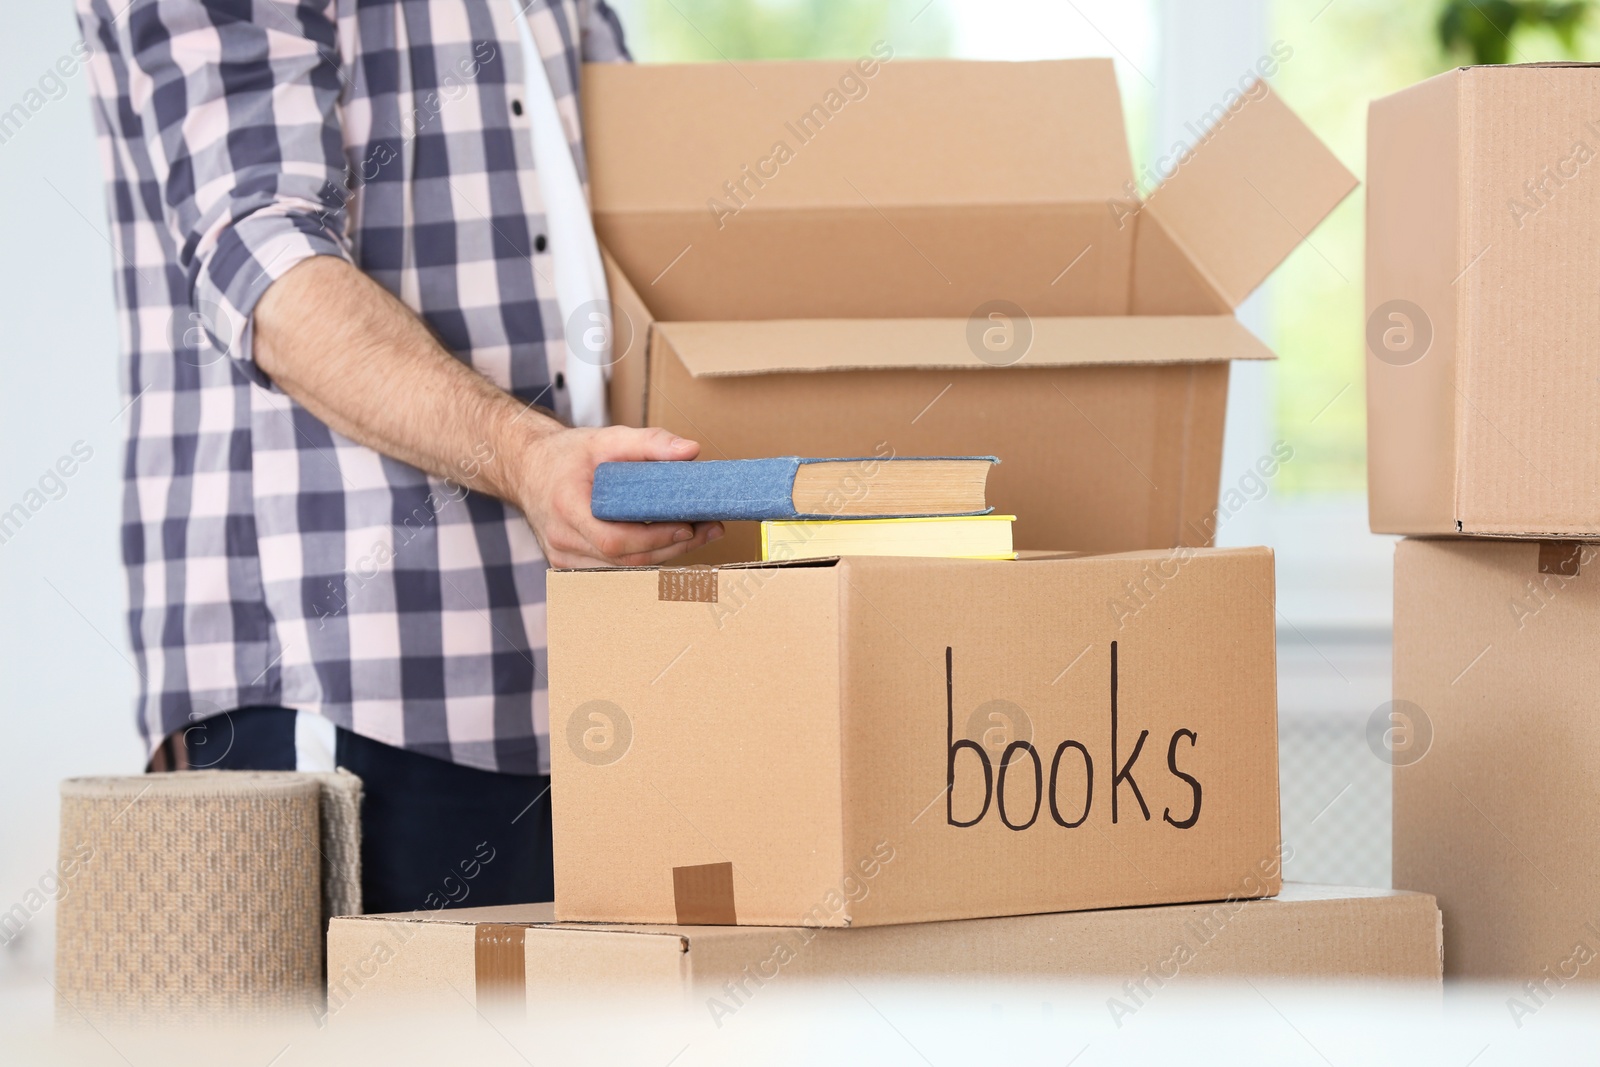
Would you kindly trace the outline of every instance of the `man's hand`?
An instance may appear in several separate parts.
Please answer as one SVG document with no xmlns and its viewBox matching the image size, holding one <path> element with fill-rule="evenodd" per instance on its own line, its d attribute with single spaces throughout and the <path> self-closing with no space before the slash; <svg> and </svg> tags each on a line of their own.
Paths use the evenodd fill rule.
<svg viewBox="0 0 1600 1067">
<path fill-rule="evenodd" d="M 527 479 L 517 501 L 532 525 L 550 563 L 556 567 L 643 566 L 657 565 L 722 536 L 720 523 L 619 523 L 596 520 L 590 511 L 594 468 L 603 461 L 690 461 L 699 453 L 699 444 L 664 430 L 611 427 L 603 429 L 566 429 L 534 439 L 523 465 Z"/>
<path fill-rule="evenodd" d="M 281 388 L 334 430 L 383 454 L 512 503 L 524 512 L 550 561 L 555 566 L 651 565 L 665 562 L 722 535 L 720 524 L 629 524 L 594 520 L 589 506 L 595 465 L 606 460 L 690 460 L 700 446 L 663 430 L 569 428 L 518 400 L 446 351 L 413 312 L 365 274 L 341 259 L 317 256 L 292 267 L 267 290 L 254 311 L 254 362 Z"/>
</svg>

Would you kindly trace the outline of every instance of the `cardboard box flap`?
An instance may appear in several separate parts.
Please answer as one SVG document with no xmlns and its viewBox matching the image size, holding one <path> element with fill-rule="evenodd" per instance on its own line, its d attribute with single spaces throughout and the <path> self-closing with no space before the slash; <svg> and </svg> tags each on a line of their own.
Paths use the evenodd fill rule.
<svg viewBox="0 0 1600 1067">
<path fill-rule="evenodd" d="M 1155 216 L 1142 214 L 1135 219 L 1129 309 L 1131 315 L 1187 315 L 1232 313 L 1232 302 L 1223 296 Z"/>
<path fill-rule="evenodd" d="M 1118 314 L 1125 311 L 1131 231 L 1119 231 L 1106 204 L 1127 194 L 1132 172 L 1115 76 L 1108 59 L 1009 63 L 886 60 L 870 54 L 859 60 L 694 65 L 600 64 L 586 67 L 583 96 L 596 231 L 659 319 L 690 320 L 967 315 L 987 300 L 1005 299 L 1043 314 Z"/>
<path fill-rule="evenodd" d="M 1141 317 L 1055 317 L 994 324 L 962 319 L 852 320 L 802 320 L 658 323 L 655 331 L 694 377 L 740 376 L 779 373 L 880 369 L 995 369 L 1003 367 L 1055 367 L 1118 364 L 1175 364 L 1274 359 L 1274 354 L 1232 315 Z M 1019 357 L 985 347 L 984 334 L 988 330 L 1011 331 L 1010 346 L 1023 349 Z"/>
<path fill-rule="evenodd" d="M 1140 210 L 1137 225 L 1158 224 L 1185 253 L 1214 289 L 1236 308 L 1357 184 L 1356 179 L 1264 82 L 1258 82 L 1208 133 L 1173 175 L 1154 192 Z M 1139 305 L 1141 279 L 1136 269 L 1134 304 Z"/>
<path fill-rule="evenodd" d="M 710 217 L 708 198 L 740 213 L 822 208 L 861 209 L 863 191 L 877 207 L 1092 202 L 1103 212 L 1105 199 L 1122 195 L 1132 172 L 1112 63 L 1106 59 L 1037 62 L 883 61 L 867 55 L 868 76 L 849 59 L 751 64 L 589 64 L 584 71 L 586 145 L 593 178 L 592 199 L 596 215 L 652 211 Z M 785 142 L 793 158 L 779 163 L 772 150 Z"/>
</svg>

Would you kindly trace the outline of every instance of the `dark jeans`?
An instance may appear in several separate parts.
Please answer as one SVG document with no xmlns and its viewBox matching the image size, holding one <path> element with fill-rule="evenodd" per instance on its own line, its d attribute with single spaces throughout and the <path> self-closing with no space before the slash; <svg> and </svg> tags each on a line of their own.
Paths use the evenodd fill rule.
<svg viewBox="0 0 1600 1067">
<path fill-rule="evenodd" d="M 537 902 L 553 899 L 552 840 L 549 778 L 488 772 L 413 753 L 338 728 L 335 763 L 362 778 L 362 885 L 364 910 L 369 913 Z M 228 770 L 296 770 L 295 711 L 274 707 L 250 707 L 204 721 L 168 739 L 167 746 L 179 744 L 185 750 L 176 764 L 169 746 L 165 765 Z"/>
</svg>

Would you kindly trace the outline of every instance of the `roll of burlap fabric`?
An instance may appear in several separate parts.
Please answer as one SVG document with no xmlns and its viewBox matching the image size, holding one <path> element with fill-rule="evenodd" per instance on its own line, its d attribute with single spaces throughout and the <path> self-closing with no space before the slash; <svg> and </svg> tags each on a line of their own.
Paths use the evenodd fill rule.
<svg viewBox="0 0 1600 1067">
<path fill-rule="evenodd" d="M 319 1009 L 323 996 L 323 945 L 328 915 L 360 913 L 359 826 L 360 782 L 354 775 L 277 772 L 189 771 L 163 774 L 67 780 L 61 787 L 61 882 L 57 912 L 56 980 L 58 1020 L 121 1023 L 166 1022 L 198 1017 L 217 1019 Z"/>
</svg>

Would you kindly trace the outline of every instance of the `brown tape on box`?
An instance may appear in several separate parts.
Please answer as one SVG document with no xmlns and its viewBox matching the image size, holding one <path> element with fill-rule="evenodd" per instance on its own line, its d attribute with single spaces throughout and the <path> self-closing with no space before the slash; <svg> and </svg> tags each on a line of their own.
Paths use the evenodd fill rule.
<svg viewBox="0 0 1600 1067">
<path fill-rule="evenodd" d="M 731 861 L 708 864 L 673 867 L 673 874 L 676 920 L 679 925 L 737 925 Z"/>
<path fill-rule="evenodd" d="M 1579 574 L 1579 566 L 1582 547 L 1581 543 L 1562 541 L 1542 541 L 1539 546 L 1538 569 L 1540 574 L 1552 574 L 1573 578 Z"/>
<path fill-rule="evenodd" d="M 477 1006 L 480 1011 L 494 1011 L 500 1015 L 520 1015 L 525 1011 L 526 997 L 525 957 L 524 953 L 525 927 L 521 925 L 481 923 L 475 927 L 474 962 Z"/>
<path fill-rule="evenodd" d="M 701 567 L 663 569 L 658 572 L 658 601 L 666 601 L 716 603 L 718 596 L 718 583 L 715 568 Z"/>
</svg>

